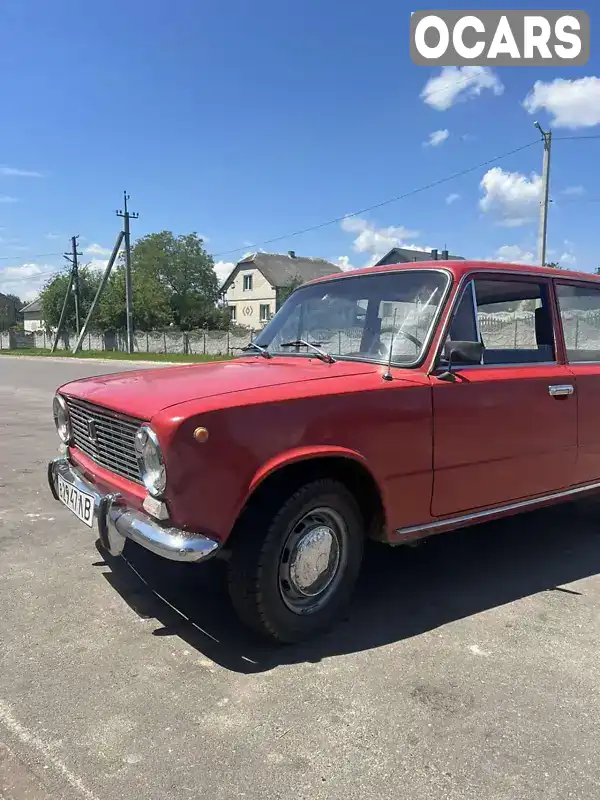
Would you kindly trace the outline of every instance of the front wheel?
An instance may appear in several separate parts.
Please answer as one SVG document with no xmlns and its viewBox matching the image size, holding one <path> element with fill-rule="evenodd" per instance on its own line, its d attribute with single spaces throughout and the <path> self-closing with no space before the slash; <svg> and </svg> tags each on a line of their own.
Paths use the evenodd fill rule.
<svg viewBox="0 0 600 800">
<path fill-rule="evenodd" d="M 230 564 L 230 593 L 233 604 L 242 621 L 261 634 L 278 641 L 290 643 L 308 638 L 328 628 L 338 620 L 348 603 L 359 572 L 363 552 L 364 523 L 358 506 L 346 487 L 336 480 L 324 479 L 306 484 L 288 497 L 280 507 L 266 512 L 260 508 L 252 509 L 236 533 Z"/>
</svg>

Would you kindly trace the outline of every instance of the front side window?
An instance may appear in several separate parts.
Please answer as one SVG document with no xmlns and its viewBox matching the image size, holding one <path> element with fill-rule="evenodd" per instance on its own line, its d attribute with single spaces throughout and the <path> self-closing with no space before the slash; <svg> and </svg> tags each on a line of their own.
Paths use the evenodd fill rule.
<svg viewBox="0 0 600 800">
<path fill-rule="evenodd" d="M 600 290 L 590 286 L 558 283 L 556 287 L 559 307 L 568 359 L 570 363 L 579 362 L 600 361 Z"/>
<path fill-rule="evenodd" d="M 475 279 L 467 284 L 456 307 L 447 337 L 448 341 L 480 341 L 484 345 L 483 364 L 493 365 L 547 362 L 555 360 L 553 325 L 549 302 L 548 284 L 510 278 L 506 279 Z"/>
<path fill-rule="evenodd" d="M 257 344 L 268 349 L 271 354 L 285 354 L 314 355 L 301 341 L 317 345 L 335 357 L 387 363 L 391 353 L 393 363 L 405 366 L 418 362 L 423 355 L 435 320 L 449 282 L 448 274 L 434 270 L 406 270 L 402 271 L 347 277 L 305 286 L 295 291 L 256 339 Z"/>
<path fill-rule="evenodd" d="M 252 290 L 252 274 L 247 274 L 243 276 L 243 291 Z"/>
<path fill-rule="evenodd" d="M 261 304 L 259 311 L 260 321 L 263 322 L 268 321 L 270 316 L 270 308 L 269 304 Z"/>
</svg>

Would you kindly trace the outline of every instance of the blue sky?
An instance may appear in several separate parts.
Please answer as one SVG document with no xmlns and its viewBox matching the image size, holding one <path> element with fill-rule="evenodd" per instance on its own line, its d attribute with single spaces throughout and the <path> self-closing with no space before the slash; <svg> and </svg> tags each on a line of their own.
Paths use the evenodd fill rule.
<svg viewBox="0 0 600 800">
<path fill-rule="evenodd" d="M 391 0 L 305 0 L 286 4 L 280 0 L 138 0 L 85 3 L 68 0 L 23 0 L 4 5 L 0 35 L 1 86 L 4 111 L 0 142 L 0 288 L 30 299 L 61 258 L 72 234 L 80 234 L 84 259 L 100 267 L 120 227 L 114 214 L 126 187 L 141 218 L 132 225 L 135 236 L 162 229 L 205 234 L 221 274 L 252 245 L 368 207 L 472 166 L 536 139 L 535 117 L 559 136 L 600 134 L 600 51 L 592 17 L 592 58 L 584 68 L 516 67 L 467 72 L 418 67 L 410 62 L 408 40 L 411 5 Z M 443 185 L 319 230 L 263 246 L 268 250 L 289 250 L 361 267 L 396 244 L 444 248 L 470 258 L 535 259 L 542 147 L 541 143 Z M 600 139 L 554 142 L 549 246 L 552 256 L 586 271 L 600 265 L 596 240 L 600 169 Z M 537 88 L 527 108 L 522 104 L 538 81 Z"/>
</svg>

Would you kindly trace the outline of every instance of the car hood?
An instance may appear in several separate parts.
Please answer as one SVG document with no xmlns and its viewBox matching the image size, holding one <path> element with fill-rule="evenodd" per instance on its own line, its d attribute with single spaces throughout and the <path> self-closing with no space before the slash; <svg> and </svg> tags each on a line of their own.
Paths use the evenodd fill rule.
<svg viewBox="0 0 600 800">
<path fill-rule="evenodd" d="M 62 386 L 59 390 L 64 394 L 81 399 L 142 420 L 149 420 L 161 410 L 188 401 L 273 386 L 372 372 L 381 368 L 372 364 L 338 361 L 330 365 L 316 358 L 276 356 L 268 360 L 261 357 L 241 358 L 227 361 L 138 370 L 97 376 L 71 382 Z"/>
</svg>

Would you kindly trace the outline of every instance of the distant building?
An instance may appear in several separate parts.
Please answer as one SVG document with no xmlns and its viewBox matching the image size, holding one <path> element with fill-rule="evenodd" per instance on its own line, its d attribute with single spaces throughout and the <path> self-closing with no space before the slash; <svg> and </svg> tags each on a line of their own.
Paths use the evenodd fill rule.
<svg viewBox="0 0 600 800">
<path fill-rule="evenodd" d="M 375 264 L 375 266 L 423 261 L 442 260 L 464 260 L 464 257 L 453 255 L 444 250 L 443 251 L 433 250 L 429 251 L 406 248 L 394 247 L 386 255 Z"/>
<path fill-rule="evenodd" d="M 276 312 L 289 293 L 289 289 L 313 279 L 342 271 L 340 267 L 323 259 L 303 257 L 298 257 L 292 250 L 285 254 L 255 253 L 247 256 L 237 263 L 221 288 L 221 294 L 230 311 L 233 320 L 239 324 L 255 329 L 262 327 Z"/>
<path fill-rule="evenodd" d="M 27 332 L 34 332 L 44 328 L 44 322 L 42 318 L 41 305 L 39 298 L 20 309 L 23 317 L 24 329 Z"/>
</svg>

